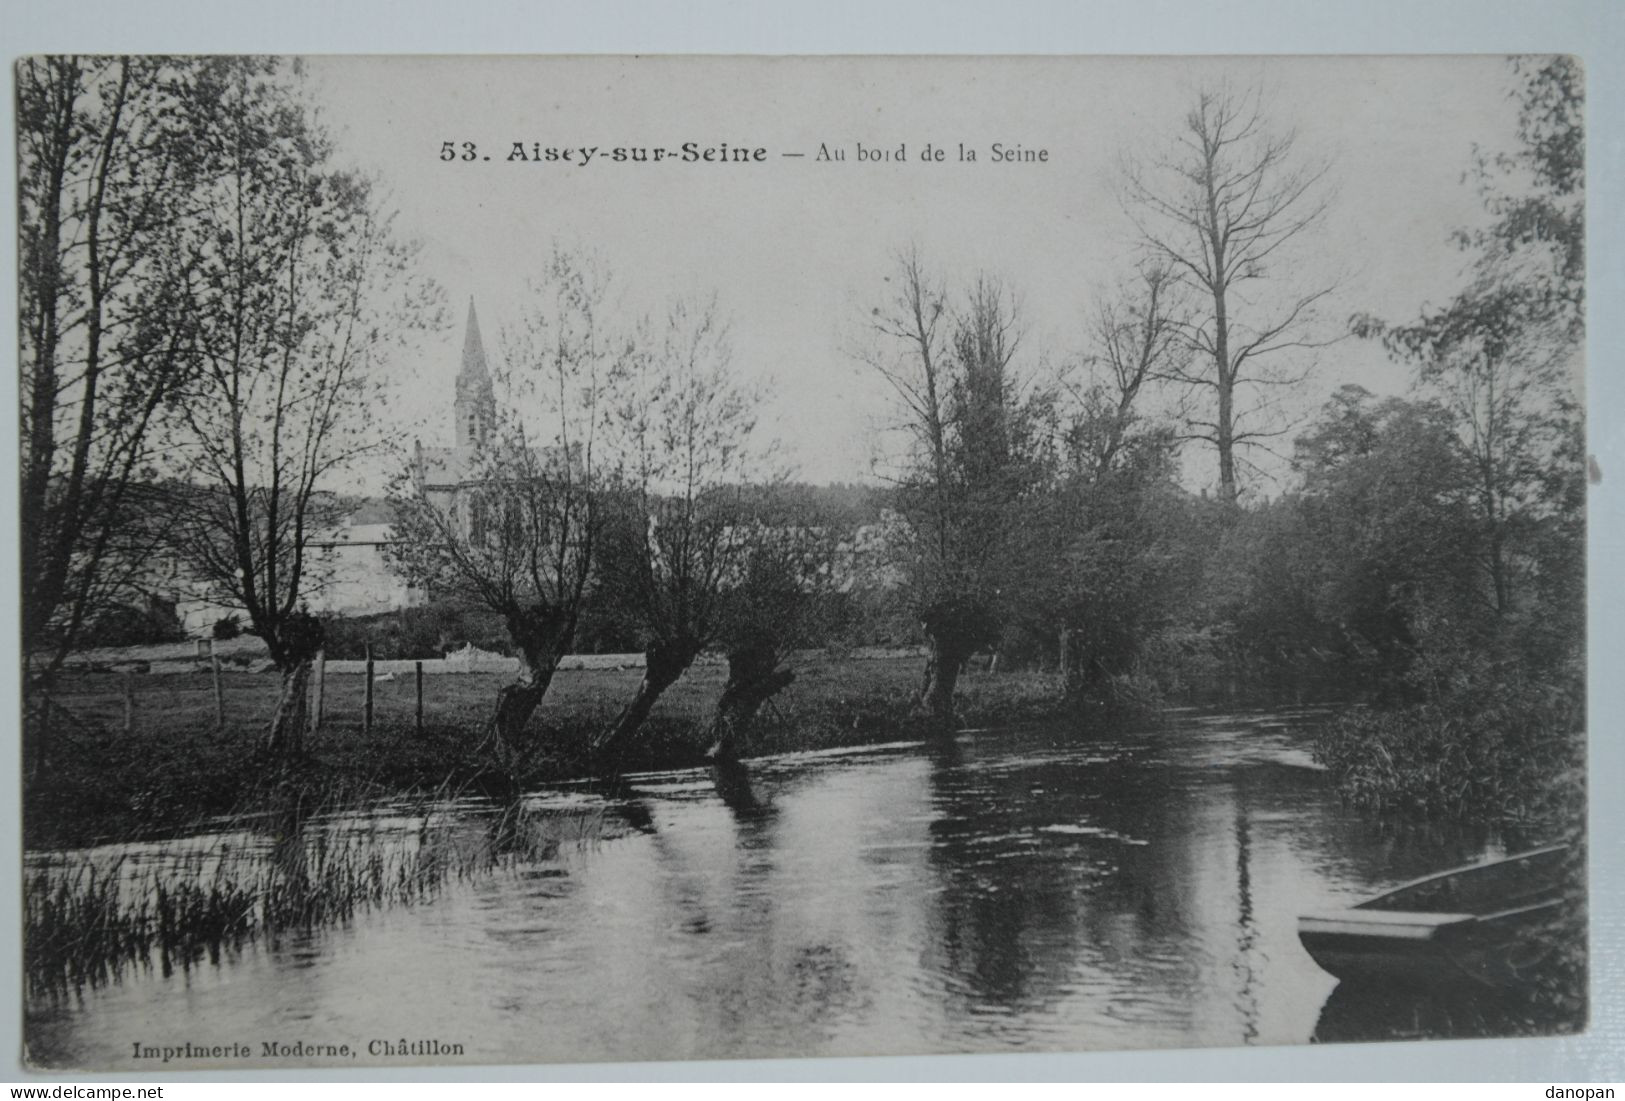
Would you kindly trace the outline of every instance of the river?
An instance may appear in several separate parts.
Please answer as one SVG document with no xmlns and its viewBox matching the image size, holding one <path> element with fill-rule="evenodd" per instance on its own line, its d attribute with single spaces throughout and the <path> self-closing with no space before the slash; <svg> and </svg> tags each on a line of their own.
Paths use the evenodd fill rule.
<svg viewBox="0 0 1625 1101">
<path fill-rule="evenodd" d="M 1540 1027 L 1476 1002 L 1455 1006 L 1339 991 L 1296 942 L 1297 914 L 1347 905 L 1405 880 L 1498 851 L 1484 831 L 1391 829 L 1344 808 L 1307 753 L 1314 711 L 1230 714 L 1183 711 L 1148 729 L 1099 736 L 1059 728 L 968 732 L 949 745 L 905 744 L 764 759 L 722 795 L 705 771 L 641 775 L 611 795 L 582 786 L 536 793 L 529 802 L 552 820 L 595 823 L 516 868 L 452 883 L 426 902 L 369 910 L 350 921 L 244 946 L 183 968 L 130 968 L 117 981 L 31 997 L 26 1022 L 31 1059 L 39 1065 L 153 1070 L 252 1065 L 574 1061 L 1222 1046 L 1540 1031 Z M 435 829 L 478 833 L 493 812 L 474 800 L 439 809 Z M 206 1052 L 236 1044 L 227 1057 L 137 1057 L 137 1049 L 190 1045 Z M 106 857 L 104 852 L 33 855 L 34 864 Z M 400 837 L 424 836 L 423 821 L 401 821 Z M 266 1043 L 288 1050 L 318 1056 L 266 1057 Z"/>
</svg>

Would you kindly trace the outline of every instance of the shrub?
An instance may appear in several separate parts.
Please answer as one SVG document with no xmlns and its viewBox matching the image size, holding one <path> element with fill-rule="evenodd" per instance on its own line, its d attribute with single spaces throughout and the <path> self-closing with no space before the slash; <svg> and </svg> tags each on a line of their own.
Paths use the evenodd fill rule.
<svg viewBox="0 0 1625 1101">
<path fill-rule="evenodd" d="M 145 608 L 133 605 L 116 605 L 102 610 L 92 622 L 88 637 L 95 640 L 94 645 L 112 647 L 144 645 L 182 640 L 186 636 L 173 612 L 173 605 L 154 604 Z"/>
<path fill-rule="evenodd" d="M 1330 769 L 1343 795 L 1357 806 L 1379 812 L 1396 811 L 1434 817 L 1524 823 L 1553 832 L 1564 832 L 1583 809 L 1573 778 L 1584 769 L 1584 695 L 1577 677 L 1544 682 L 1514 675 L 1476 683 L 1412 706 L 1354 711 L 1327 725 L 1316 741 L 1315 756 Z"/>
<path fill-rule="evenodd" d="M 215 621 L 212 627 L 212 638 L 216 640 L 228 640 L 237 638 L 242 634 L 240 619 L 236 614 L 230 614 Z"/>
<path fill-rule="evenodd" d="M 374 658 L 409 660 L 442 658 L 447 651 L 471 643 L 481 649 L 501 653 L 510 653 L 511 643 L 501 618 L 494 613 L 473 606 L 450 602 L 437 602 L 425 606 L 372 616 L 328 620 L 326 646 L 329 658 L 358 659 L 364 657 L 369 647 Z"/>
</svg>

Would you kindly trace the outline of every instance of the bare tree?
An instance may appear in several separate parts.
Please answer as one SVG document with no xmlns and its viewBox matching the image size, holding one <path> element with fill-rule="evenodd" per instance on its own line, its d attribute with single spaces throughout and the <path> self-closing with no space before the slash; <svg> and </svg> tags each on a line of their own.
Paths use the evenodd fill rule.
<svg viewBox="0 0 1625 1101">
<path fill-rule="evenodd" d="M 1201 297 L 1205 307 L 1180 328 L 1195 357 L 1177 362 L 1160 377 L 1206 396 L 1187 421 L 1186 436 L 1212 445 L 1218 455 L 1220 494 L 1232 502 L 1239 495 L 1238 453 L 1289 430 L 1277 421 L 1280 390 L 1302 381 L 1309 367 L 1300 353 L 1331 342 L 1316 336 L 1317 308 L 1334 289 L 1335 283 L 1302 284 L 1285 262 L 1293 247 L 1322 220 L 1329 202 L 1324 184 L 1328 167 L 1296 157 L 1294 133 L 1271 131 L 1262 114 L 1262 90 L 1239 91 L 1225 86 L 1200 91 L 1168 153 L 1148 161 L 1130 158 L 1125 165 L 1122 198 L 1149 251 Z"/>
<path fill-rule="evenodd" d="M 283 676 L 283 691 L 265 741 L 271 753 L 300 751 L 309 663 L 322 641 L 320 624 L 301 607 L 311 581 L 310 544 L 336 518 L 323 485 L 378 443 L 370 421 L 379 408 L 379 374 L 372 359 L 406 320 L 379 316 L 379 303 L 405 280 L 408 253 L 395 244 L 364 179 L 331 167 L 331 147 L 285 71 L 275 62 L 233 58 L 216 86 L 222 124 L 209 136 L 220 171 L 198 200 L 205 215 L 170 247 L 171 261 L 187 269 L 183 295 L 193 326 L 194 368 L 184 387 L 169 395 L 176 422 L 167 463 L 180 478 L 171 498 L 171 541 L 191 574 L 206 585 L 220 603 L 242 607 Z"/>
<path fill-rule="evenodd" d="M 1142 265 L 1131 281 L 1098 299 L 1089 332 L 1093 349 L 1084 359 L 1085 379 L 1065 386 L 1073 402 L 1068 438 L 1074 472 L 1095 481 L 1105 478 L 1145 436 L 1141 430 L 1152 423 L 1144 406 L 1148 382 L 1186 371 L 1190 352 L 1184 338 L 1188 318 L 1177 273 L 1164 262 L 1153 261 Z"/>
<path fill-rule="evenodd" d="M 952 530 L 945 520 L 950 511 L 949 437 L 950 357 L 948 335 L 951 324 L 946 286 L 927 275 L 917 247 L 898 254 L 893 275 L 886 277 L 892 297 L 872 309 L 868 327 L 873 341 L 856 352 L 857 357 L 886 381 L 896 397 L 902 415 L 899 424 L 909 439 L 909 448 L 899 481 L 925 489 L 936 518 L 927 537 L 936 559 L 946 562 L 952 557 Z"/>
</svg>

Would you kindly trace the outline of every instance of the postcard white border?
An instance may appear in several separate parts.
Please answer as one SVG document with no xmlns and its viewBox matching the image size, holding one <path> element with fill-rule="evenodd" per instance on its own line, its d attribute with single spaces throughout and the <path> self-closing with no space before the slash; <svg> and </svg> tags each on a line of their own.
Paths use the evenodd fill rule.
<svg viewBox="0 0 1625 1101">
<path fill-rule="evenodd" d="M 1549 1083 L 1625 1080 L 1625 844 L 1625 743 L 1612 721 L 1625 711 L 1625 601 L 1625 379 L 1615 350 L 1625 345 L 1625 274 L 1625 8 L 1615 0 L 1349 0 L 1291 4 L 1290 0 L 1034 0 L 1000 3 L 857 0 L 572 3 L 511 0 L 164 0 L 2 0 L 9 55 L 52 52 L 469 53 L 1028 54 L 1575 53 L 1585 62 L 1588 94 L 1589 448 L 1606 476 L 1590 495 L 1590 635 L 1593 987 L 1592 1026 L 1583 1037 L 1179 1051 L 797 1060 L 188 1074 L 184 1080 L 493 1080 L 1016 1079 L 1209 1081 L 1516 1080 Z M 11 1044 L 0 1077 L 33 1078 L 21 1068 L 20 903 L 14 889 L 0 917 L 0 1044 Z M 0 252 L 0 332 L 16 332 L 15 176 L 8 170 L 0 181 L 6 243 Z M 16 481 L 0 477 L 0 577 L 17 578 Z M 20 830 L 16 807 L 0 821 L 0 882 L 20 884 Z M 16 701 L 16 632 L 0 639 L 0 670 Z M 0 756 L 0 791 L 20 791 L 15 738 Z M 16 343 L 0 340 L 6 375 L 16 378 Z M 0 144 L 16 148 L 9 109 L 0 120 Z M 15 456 L 15 419 L 0 418 L 0 431 Z M 2 605 L 15 625 L 15 593 Z"/>
</svg>

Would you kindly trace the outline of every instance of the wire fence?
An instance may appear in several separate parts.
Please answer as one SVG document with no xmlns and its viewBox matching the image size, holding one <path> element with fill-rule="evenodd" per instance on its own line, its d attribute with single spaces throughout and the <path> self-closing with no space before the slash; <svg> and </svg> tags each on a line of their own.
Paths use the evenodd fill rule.
<svg viewBox="0 0 1625 1101">
<path fill-rule="evenodd" d="M 197 657 L 189 651 L 178 658 L 66 670 L 53 679 L 49 692 L 33 689 L 25 696 L 25 760 L 32 776 L 80 751 L 99 760 L 126 753 L 133 762 L 250 745 L 267 734 L 282 692 L 282 676 L 263 659 Z M 427 747 L 446 739 L 482 737 L 503 686 L 513 683 L 518 664 L 501 658 L 472 670 L 466 662 L 427 659 L 371 662 L 347 660 L 318 661 L 310 678 L 305 747 L 314 752 L 339 745 L 362 752 L 390 753 L 389 747 L 421 739 Z M 796 659 L 797 682 L 773 707 L 785 709 L 785 721 L 838 719 L 847 726 L 882 701 L 906 699 L 917 685 L 918 659 L 889 652 L 863 656 L 890 660 L 856 660 L 809 653 Z M 635 694 L 643 672 L 641 655 L 590 655 L 566 659 L 533 721 L 561 732 L 606 729 Z M 655 712 L 666 722 L 702 728 L 711 722 L 727 678 L 726 662 L 703 659 L 663 694 Z M 806 708 L 795 703 L 806 692 Z"/>
<path fill-rule="evenodd" d="M 57 677 L 49 694 L 36 692 L 27 707 L 31 726 L 50 728 L 57 743 L 75 731 L 136 736 L 156 733 L 233 738 L 263 734 L 274 714 L 282 692 L 282 677 L 275 669 L 255 671 L 213 660 L 154 672 L 70 672 Z M 318 737 L 379 731 L 421 736 L 426 730 L 477 726 L 484 720 L 500 686 L 513 680 L 512 672 L 473 672 L 452 676 L 425 672 L 425 662 L 390 663 L 409 670 L 367 671 L 365 662 L 346 663 L 360 668 L 335 670 L 318 660 L 309 681 L 310 736 Z"/>
</svg>

